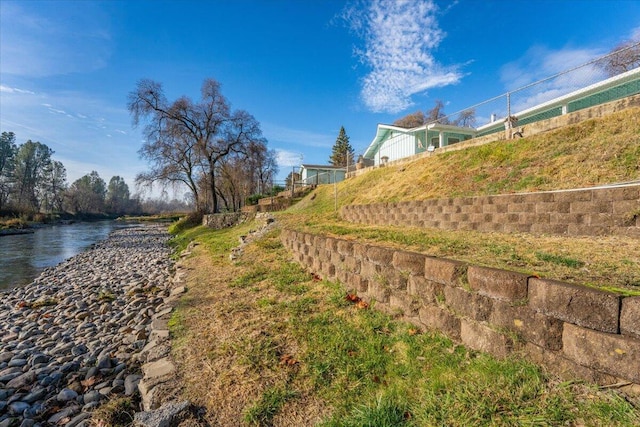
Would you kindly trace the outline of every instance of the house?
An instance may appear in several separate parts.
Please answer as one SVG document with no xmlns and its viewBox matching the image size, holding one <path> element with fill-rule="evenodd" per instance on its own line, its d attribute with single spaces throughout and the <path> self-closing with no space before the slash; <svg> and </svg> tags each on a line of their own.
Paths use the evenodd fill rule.
<svg viewBox="0 0 640 427">
<path fill-rule="evenodd" d="M 344 180 L 346 175 L 346 171 L 344 167 L 341 167 L 329 165 L 318 165 L 302 164 L 300 168 L 300 180 L 296 184 L 308 185 L 329 184 L 339 182 Z"/>
<path fill-rule="evenodd" d="M 428 151 L 431 151 L 467 140 L 503 132 L 506 138 L 522 136 L 522 129 L 529 130 L 536 128 L 535 123 L 538 122 L 634 95 L 640 94 L 640 68 L 634 69 L 518 112 L 498 118 L 492 113 L 490 122 L 476 128 L 437 123 L 432 123 L 409 129 L 383 124 L 378 124 L 375 136 L 363 155 L 363 164 L 378 166 L 387 162 L 408 157 Z M 509 93 L 506 99 L 509 104 Z M 545 129 L 536 129 L 537 132 Z"/>
<path fill-rule="evenodd" d="M 432 123 L 414 128 L 408 129 L 379 123 L 375 137 L 363 155 L 364 160 L 372 160 L 375 165 L 383 164 L 387 162 L 399 159 L 454 144 L 475 137 L 477 133 L 476 129 L 469 127 L 462 127 L 438 123 Z"/>
</svg>

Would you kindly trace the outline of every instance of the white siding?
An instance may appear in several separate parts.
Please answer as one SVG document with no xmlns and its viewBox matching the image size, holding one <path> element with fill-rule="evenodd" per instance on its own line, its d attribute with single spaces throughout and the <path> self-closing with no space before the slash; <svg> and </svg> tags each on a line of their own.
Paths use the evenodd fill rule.
<svg viewBox="0 0 640 427">
<path fill-rule="evenodd" d="M 413 134 L 401 133 L 391 137 L 388 140 L 384 141 L 374 159 L 376 165 L 380 164 L 383 157 L 388 157 L 388 161 L 391 161 L 411 156 L 416 154 L 416 139 Z"/>
</svg>

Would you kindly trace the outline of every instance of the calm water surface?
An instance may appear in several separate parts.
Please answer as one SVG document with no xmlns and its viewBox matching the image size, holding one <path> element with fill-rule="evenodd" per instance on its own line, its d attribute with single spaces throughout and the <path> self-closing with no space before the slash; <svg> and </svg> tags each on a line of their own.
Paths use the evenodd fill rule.
<svg viewBox="0 0 640 427">
<path fill-rule="evenodd" d="M 113 229 L 131 226 L 131 224 L 124 224 L 111 221 L 96 222 L 46 226 L 35 229 L 34 234 L 27 234 L 4 236 L 0 236 L 0 289 L 5 289 L 30 283 L 44 268 L 53 266 L 87 249 L 90 245 L 106 238 Z"/>
</svg>

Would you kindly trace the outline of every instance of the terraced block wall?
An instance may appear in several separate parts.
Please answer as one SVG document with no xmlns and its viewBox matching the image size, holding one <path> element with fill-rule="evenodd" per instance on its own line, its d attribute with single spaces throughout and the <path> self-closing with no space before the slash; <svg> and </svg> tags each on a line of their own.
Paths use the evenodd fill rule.
<svg viewBox="0 0 640 427">
<path fill-rule="evenodd" d="M 585 287 L 527 276 L 519 273 L 482 267 L 405 251 L 340 239 L 284 230 L 281 240 L 301 265 L 327 279 L 340 281 L 348 291 L 355 292 L 374 307 L 395 315 L 420 327 L 441 331 L 454 340 L 502 358 L 515 352 L 562 375 L 581 378 L 601 384 L 627 382 L 640 385 L 640 297 L 626 297 Z"/>
<path fill-rule="evenodd" d="M 496 232 L 527 232 L 539 234 L 594 235 L 616 234 L 640 237 L 640 184 L 636 183 L 614 187 L 603 187 L 572 190 L 471 197 L 450 198 L 363 205 L 349 205 L 341 208 L 340 214 L 343 219 L 351 222 L 375 225 L 409 226 Z"/>
</svg>

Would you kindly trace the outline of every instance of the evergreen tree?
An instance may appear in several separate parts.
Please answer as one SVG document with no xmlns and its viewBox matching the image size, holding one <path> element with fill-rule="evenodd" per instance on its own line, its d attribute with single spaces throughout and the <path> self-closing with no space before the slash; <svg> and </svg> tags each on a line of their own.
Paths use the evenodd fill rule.
<svg viewBox="0 0 640 427">
<path fill-rule="evenodd" d="M 343 126 L 341 126 L 340 132 L 332 149 L 332 153 L 329 160 L 333 166 L 339 166 L 343 167 L 347 166 L 347 160 L 349 165 L 355 164 L 354 157 L 354 151 L 349 142 L 349 138 L 346 134 L 345 130 Z"/>
</svg>

